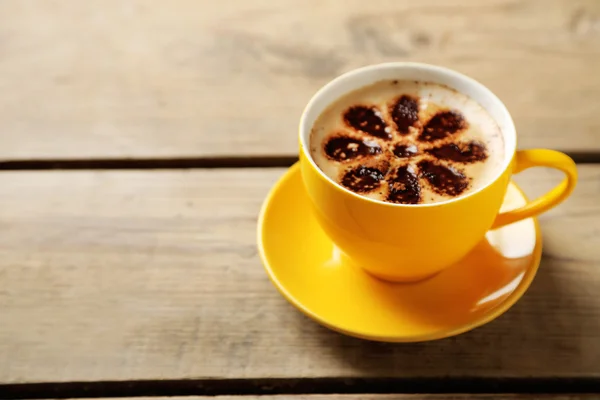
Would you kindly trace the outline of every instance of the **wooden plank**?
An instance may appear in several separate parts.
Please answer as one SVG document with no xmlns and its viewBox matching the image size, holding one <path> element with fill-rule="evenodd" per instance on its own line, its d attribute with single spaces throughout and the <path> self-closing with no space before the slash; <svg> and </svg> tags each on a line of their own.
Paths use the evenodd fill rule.
<svg viewBox="0 0 600 400">
<path fill-rule="evenodd" d="M 324 83 L 343 72 L 366 64 L 402 60 L 421 61 L 450 66 L 478 79 L 495 91 L 513 112 L 519 130 L 521 147 L 548 147 L 578 152 L 598 151 L 600 125 L 600 2 L 593 0 L 420 0 L 350 0 L 345 2 L 314 0 L 222 0 L 218 1 L 174 0 L 166 4 L 160 0 L 7 0 L 0 3 L 0 160 L 35 159 L 138 157 L 179 157 L 293 155 L 297 154 L 297 122 L 307 100 Z"/>
<path fill-rule="evenodd" d="M 509 312 L 490 324 L 458 337 L 422 344 L 391 345 L 367 342 L 334 333 L 307 319 L 286 302 L 271 285 L 262 268 L 256 250 L 256 217 L 264 197 L 283 169 L 161 171 L 65 172 L 7 172 L 0 174 L 0 226 L 3 232 L 0 248 L 0 383 L 56 382 L 182 379 L 376 377 L 438 377 L 543 378 L 600 377 L 600 234 L 600 166 L 588 165 L 580 167 L 581 182 L 572 198 L 541 220 L 545 241 L 543 264 L 530 290 Z M 542 169 L 527 172 L 520 180 L 530 195 L 537 195 L 557 182 L 557 175 Z"/>
</svg>

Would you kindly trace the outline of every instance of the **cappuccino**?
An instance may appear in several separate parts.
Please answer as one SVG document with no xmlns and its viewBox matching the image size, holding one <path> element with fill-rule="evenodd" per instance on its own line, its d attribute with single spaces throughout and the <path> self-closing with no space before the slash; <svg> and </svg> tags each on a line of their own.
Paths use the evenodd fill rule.
<svg viewBox="0 0 600 400">
<path fill-rule="evenodd" d="M 500 128 L 487 111 L 471 98 L 448 87 L 434 83 L 392 80 L 378 82 L 345 95 L 334 102 L 315 121 L 310 134 L 310 153 L 318 167 L 335 182 L 357 194 L 381 201 L 404 204 L 422 204 L 439 202 L 462 196 L 490 183 L 502 168 L 505 154 L 503 137 Z"/>
</svg>

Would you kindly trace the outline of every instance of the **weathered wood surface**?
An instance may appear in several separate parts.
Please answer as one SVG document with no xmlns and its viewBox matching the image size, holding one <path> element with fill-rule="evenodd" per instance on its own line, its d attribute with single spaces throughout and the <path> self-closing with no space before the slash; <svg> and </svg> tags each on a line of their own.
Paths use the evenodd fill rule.
<svg viewBox="0 0 600 400">
<path fill-rule="evenodd" d="M 455 338 L 421 344 L 391 345 L 366 342 L 336 334 L 303 317 L 276 292 L 262 269 L 256 250 L 256 219 L 262 200 L 283 169 L 101 172 L 5 172 L 0 175 L 0 383 L 157 379 L 345 377 L 600 377 L 600 175 L 600 166 L 581 166 L 581 182 L 571 199 L 541 219 L 545 242 L 542 266 L 530 290 L 511 310 L 490 324 Z M 557 182 L 557 175 L 539 168 L 519 178 L 529 194 L 537 195 Z"/>
<path fill-rule="evenodd" d="M 323 1 L 319 0 L 219 0 L 172 0 L 167 5 L 161 0 L 7 0 L 0 2 L 0 160 L 71 158 L 296 155 L 297 120 L 308 99 L 320 86 L 342 72 L 371 63 L 401 60 L 430 62 L 455 68 L 483 82 L 499 95 L 513 113 L 520 133 L 520 147 L 546 147 L 583 152 L 600 150 L 600 73 L 600 2 L 593 0 L 420 0 Z"/>
</svg>

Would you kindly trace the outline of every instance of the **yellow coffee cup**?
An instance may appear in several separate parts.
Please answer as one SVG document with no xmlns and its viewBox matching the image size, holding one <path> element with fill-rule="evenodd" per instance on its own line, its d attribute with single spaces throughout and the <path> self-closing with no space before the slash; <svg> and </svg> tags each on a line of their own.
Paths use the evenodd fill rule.
<svg viewBox="0 0 600 400">
<path fill-rule="evenodd" d="M 395 281 L 413 281 L 425 278 L 459 261 L 483 239 L 487 231 L 539 214 L 557 205 L 570 195 L 576 184 L 577 178 L 576 166 L 572 159 L 563 153 L 546 149 L 516 150 L 516 133 L 513 121 L 505 105 L 488 89 L 477 81 L 450 69 L 426 64 L 398 62 L 373 65 L 354 70 L 338 77 L 321 88 L 310 100 L 301 117 L 299 130 L 301 174 L 319 224 L 334 243 L 351 261 L 379 278 Z M 359 195 L 336 183 L 320 170 L 311 156 L 309 144 L 311 129 L 316 119 L 327 107 L 345 94 L 382 80 L 409 80 L 436 83 L 450 87 L 474 99 L 489 113 L 499 126 L 504 139 L 505 159 L 496 176 L 486 185 L 468 194 L 438 203 L 410 205 L 388 203 Z M 565 173 L 565 179 L 557 186 L 539 198 L 516 210 L 499 213 L 512 174 L 537 166 L 555 168 Z"/>
</svg>

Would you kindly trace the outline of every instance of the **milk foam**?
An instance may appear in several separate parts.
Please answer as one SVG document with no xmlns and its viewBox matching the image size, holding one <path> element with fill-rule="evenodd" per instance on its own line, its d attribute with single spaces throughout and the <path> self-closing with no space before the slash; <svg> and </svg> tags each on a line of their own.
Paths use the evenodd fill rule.
<svg viewBox="0 0 600 400">
<path fill-rule="evenodd" d="M 432 83 L 409 81 L 381 81 L 345 95 L 329 106 L 315 121 L 310 136 L 310 152 L 318 167 L 334 181 L 365 196 L 379 200 L 410 204 L 438 202 L 465 195 L 486 185 L 497 176 L 505 158 L 503 137 L 498 125 L 486 111 L 476 101 L 448 87 Z M 418 121 L 409 128 L 401 127 L 394 104 L 401 98 L 416 100 Z M 424 129 L 430 121 L 438 122 L 448 115 L 459 122 L 456 129 L 450 124 L 442 124 L 443 129 L 447 129 L 440 138 L 428 134 Z M 326 146 L 335 138 L 339 144 L 342 137 L 348 145 L 347 152 L 337 150 L 333 159 L 326 151 Z M 352 120 L 353 127 L 348 121 L 347 115 L 367 118 L 373 128 L 370 134 L 364 131 Z M 460 178 L 460 185 L 453 188 L 445 186 L 454 175 L 446 173 L 446 168 Z M 363 178 L 368 180 L 365 191 L 353 189 L 352 182 Z M 356 106 L 375 111 L 365 117 L 356 111 Z M 397 191 L 414 190 L 406 196 L 393 196 Z M 409 110 L 400 109 L 400 114 L 415 117 Z M 398 184 L 397 175 L 407 178 Z M 413 195 L 418 188 L 418 194 L 416 202 Z M 379 117 L 384 125 L 378 126 Z M 413 187 L 406 187 L 409 182 Z M 445 159 L 448 154 L 454 155 Z"/>
</svg>

